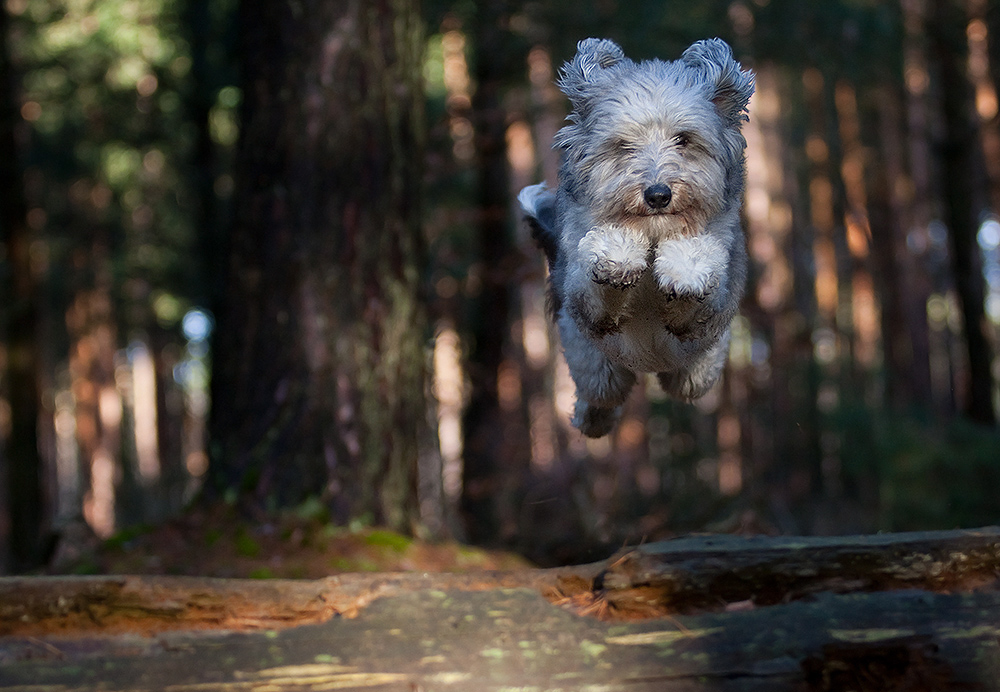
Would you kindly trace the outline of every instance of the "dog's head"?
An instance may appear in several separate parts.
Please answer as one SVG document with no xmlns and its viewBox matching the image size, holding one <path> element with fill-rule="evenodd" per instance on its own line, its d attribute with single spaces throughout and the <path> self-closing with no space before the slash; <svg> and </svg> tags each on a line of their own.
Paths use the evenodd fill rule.
<svg viewBox="0 0 1000 692">
<path fill-rule="evenodd" d="M 553 145 L 564 151 L 563 181 L 576 201 L 590 205 L 599 221 L 637 224 L 693 232 L 741 196 L 744 176 L 743 163 L 744 139 L 740 131 L 753 90 L 753 76 L 736 62 L 728 45 L 720 39 L 700 41 L 688 48 L 674 63 L 655 60 L 637 63 L 627 58 L 620 47 L 610 40 L 588 39 L 579 43 L 577 55 L 563 67 L 558 85 L 573 104 L 569 123 L 558 132 Z"/>
</svg>

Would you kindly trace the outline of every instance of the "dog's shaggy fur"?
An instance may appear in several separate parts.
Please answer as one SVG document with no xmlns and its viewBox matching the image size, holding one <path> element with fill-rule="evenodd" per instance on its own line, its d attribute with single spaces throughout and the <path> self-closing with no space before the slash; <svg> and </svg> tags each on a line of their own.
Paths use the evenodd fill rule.
<svg viewBox="0 0 1000 692">
<path fill-rule="evenodd" d="M 571 101 L 570 122 L 557 133 L 554 146 L 562 151 L 559 185 L 554 193 L 541 184 L 524 188 L 518 198 L 536 239 L 548 257 L 552 305 L 569 368 L 578 390 L 574 424 L 587 436 L 600 437 L 611 431 L 639 372 L 656 372 L 665 391 L 687 401 L 703 396 L 720 376 L 728 349 L 730 324 L 743 294 L 748 260 L 739 217 L 745 181 L 744 140 L 740 130 L 753 89 L 753 75 L 734 60 L 729 45 L 718 39 L 696 42 L 676 61 L 632 62 L 612 40 L 587 39 L 579 43 L 576 57 L 564 65 L 558 85 Z"/>
</svg>

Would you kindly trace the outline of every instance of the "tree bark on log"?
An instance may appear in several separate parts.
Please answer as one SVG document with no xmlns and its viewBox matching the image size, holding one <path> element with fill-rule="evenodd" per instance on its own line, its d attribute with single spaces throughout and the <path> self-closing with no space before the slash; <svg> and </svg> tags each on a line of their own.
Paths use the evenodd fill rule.
<svg viewBox="0 0 1000 692">
<path fill-rule="evenodd" d="M 349 689 L 409 690 L 590 689 L 615 690 L 1000 690 L 1000 528 L 978 530 L 829 538 L 755 538 L 696 536 L 627 550 L 601 563 L 569 568 L 481 574 L 347 574 L 314 581 L 262 581 L 151 577 L 56 577 L 0 579 L 0 690 L 316 690 Z"/>
</svg>

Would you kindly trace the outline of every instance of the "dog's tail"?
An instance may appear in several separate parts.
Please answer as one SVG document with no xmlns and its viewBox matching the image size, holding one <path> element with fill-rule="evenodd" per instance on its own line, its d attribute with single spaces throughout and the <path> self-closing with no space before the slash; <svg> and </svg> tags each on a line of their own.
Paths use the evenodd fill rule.
<svg viewBox="0 0 1000 692">
<path fill-rule="evenodd" d="M 519 193 L 518 200 L 530 228 L 533 239 L 545 253 L 550 269 L 555 266 L 558 254 L 558 233 L 556 229 L 556 215 L 555 194 L 547 189 L 546 185 L 542 183 L 526 187 Z"/>
</svg>

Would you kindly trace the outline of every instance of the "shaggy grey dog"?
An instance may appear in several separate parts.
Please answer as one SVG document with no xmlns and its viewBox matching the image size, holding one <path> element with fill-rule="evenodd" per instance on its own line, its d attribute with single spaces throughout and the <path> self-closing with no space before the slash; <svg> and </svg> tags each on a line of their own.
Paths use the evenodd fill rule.
<svg viewBox="0 0 1000 692">
<path fill-rule="evenodd" d="M 639 372 L 655 372 L 667 393 L 688 401 L 704 395 L 720 376 L 728 350 L 730 324 L 744 291 L 748 259 L 739 217 L 745 181 L 744 140 L 740 130 L 753 89 L 753 74 L 740 68 L 726 42 L 718 39 L 696 42 L 676 61 L 632 62 L 612 40 L 587 39 L 578 44 L 578 54 L 563 67 L 558 85 L 571 101 L 570 122 L 557 133 L 553 146 L 563 152 L 558 189 L 553 193 L 542 184 L 526 187 L 518 197 L 536 239 L 547 255 L 550 271 L 550 298 L 569 368 L 578 392 L 574 423 L 586 436 L 599 437 L 611 431 Z"/>
</svg>

